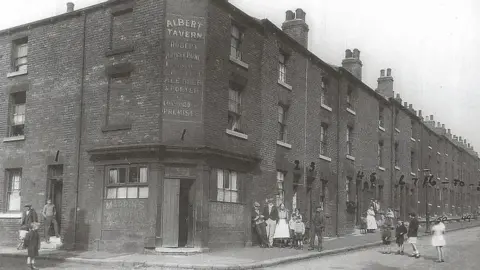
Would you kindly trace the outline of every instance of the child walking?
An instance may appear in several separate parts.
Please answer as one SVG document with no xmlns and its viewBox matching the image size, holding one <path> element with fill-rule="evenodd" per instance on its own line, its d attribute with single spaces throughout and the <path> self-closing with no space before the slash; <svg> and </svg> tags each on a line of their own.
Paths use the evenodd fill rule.
<svg viewBox="0 0 480 270">
<path fill-rule="evenodd" d="M 301 218 L 302 217 L 297 217 L 295 221 L 295 236 L 297 249 L 303 249 L 303 241 L 305 230 L 305 226 Z"/>
<path fill-rule="evenodd" d="M 291 244 L 290 248 L 296 247 L 295 229 L 296 220 L 297 216 L 295 214 L 293 215 L 292 215 L 290 220 L 289 223 L 290 234 Z"/>
<path fill-rule="evenodd" d="M 29 231 L 25 237 L 25 245 L 28 249 L 27 266 L 28 266 L 32 269 L 39 269 L 35 267 L 35 259 L 38 255 L 39 254 L 40 242 L 40 238 L 38 233 L 39 223 L 35 222 L 33 223 L 32 223 L 30 227 L 31 227 Z"/>
<path fill-rule="evenodd" d="M 390 254 L 391 252 L 391 242 L 392 234 L 390 226 L 388 224 L 384 224 L 383 226 L 382 224 L 382 240 L 384 247 L 385 245 L 383 252 L 381 253 L 386 254 Z"/>
<path fill-rule="evenodd" d="M 404 253 L 404 246 L 405 234 L 407 233 L 407 229 L 404 223 L 398 218 L 397 223 L 396 229 L 395 231 L 396 241 L 398 248 L 397 254 L 403 255 Z"/>
<path fill-rule="evenodd" d="M 443 253 L 443 248 L 446 244 L 445 237 L 444 239 L 445 228 L 446 230 L 444 223 L 440 222 L 442 221 L 437 220 L 435 225 L 432 228 L 432 235 L 433 233 L 432 240 L 432 246 L 436 247 L 437 251 L 438 258 L 437 262 L 444 262 Z"/>
</svg>

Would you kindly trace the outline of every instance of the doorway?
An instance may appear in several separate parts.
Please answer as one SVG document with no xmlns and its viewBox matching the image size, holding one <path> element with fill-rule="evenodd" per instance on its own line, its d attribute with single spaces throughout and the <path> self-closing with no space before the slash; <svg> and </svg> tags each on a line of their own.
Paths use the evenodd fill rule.
<svg viewBox="0 0 480 270">
<path fill-rule="evenodd" d="M 178 248 L 179 247 L 193 247 L 194 215 L 193 207 L 195 195 L 195 189 L 193 187 L 194 180 L 190 179 L 165 179 L 164 184 L 164 193 L 162 217 L 162 247 Z"/>
<path fill-rule="evenodd" d="M 62 208 L 63 186 L 63 165 L 52 165 L 48 167 L 47 191 L 46 201 L 50 198 L 55 206 L 56 214 L 55 218 L 58 224 L 59 234 L 61 234 L 61 226 Z M 55 232 L 53 226 L 50 227 L 49 234 L 51 236 L 55 236 Z"/>
</svg>

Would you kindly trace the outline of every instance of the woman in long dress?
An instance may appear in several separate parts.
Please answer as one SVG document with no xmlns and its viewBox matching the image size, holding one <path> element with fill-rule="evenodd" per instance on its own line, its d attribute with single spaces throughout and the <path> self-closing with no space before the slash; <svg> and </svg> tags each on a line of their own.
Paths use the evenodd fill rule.
<svg viewBox="0 0 480 270">
<path fill-rule="evenodd" d="M 373 207 L 370 207 L 367 211 L 367 232 L 373 232 L 378 228 L 377 225 L 375 217 L 375 212 L 373 209 Z"/>
<path fill-rule="evenodd" d="M 440 222 L 442 221 L 437 220 L 435 225 L 432 228 L 432 235 L 433 233 L 432 240 L 432 246 L 436 247 L 437 250 L 438 260 L 437 262 L 444 262 L 443 253 L 443 248 L 446 244 L 445 237 L 444 239 L 444 234 L 446 229 L 444 223 Z"/>
<path fill-rule="evenodd" d="M 284 203 L 281 203 L 279 207 L 278 213 L 279 219 L 276 226 L 275 231 L 274 238 L 275 240 L 279 240 L 281 243 L 281 247 L 285 247 L 286 242 L 290 237 L 290 233 L 288 224 L 287 219 L 288 221 L 288 211 L 285 207 Z"/>
</svg>

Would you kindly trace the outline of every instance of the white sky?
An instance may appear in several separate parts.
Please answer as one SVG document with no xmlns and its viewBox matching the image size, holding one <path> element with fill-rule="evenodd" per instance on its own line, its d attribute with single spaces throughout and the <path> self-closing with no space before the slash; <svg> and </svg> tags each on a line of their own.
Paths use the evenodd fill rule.
<svg viewBox="0 0 480 270">
<path fill-rule="evenodd" d="M 341 65 L 345 49 L 359 48 L 363 65 L 363 80 L 375 90 L 380 68 L 391 68 L 395 80 L 394 91 L 400 93 L 403 100 L 413 104 L 415 110 L 421 109 L 424 115 L 434 114 L 434 119 L 452 129 L 452 133 L 465 138 L 480 150 L 480 120 L 480 107 L 476 105 L 480 98 L 480 1 L 470 0 L 339 0 L 229 0 L 234 4 L 247 13 L 258 18 L 267 18 L 280 27 L 285 18 L 285 10 L 301 8 L 307 13 L 306 20 L 310 27 L 309 49 L 330 64 Z M 62 13 L 66 10 L 66 0 L 3 0 L 0 16 L 0 29 L 6 28 Z M 77 9 L 101 2 L 103 0 L 74 0 Z"/>
</svg>

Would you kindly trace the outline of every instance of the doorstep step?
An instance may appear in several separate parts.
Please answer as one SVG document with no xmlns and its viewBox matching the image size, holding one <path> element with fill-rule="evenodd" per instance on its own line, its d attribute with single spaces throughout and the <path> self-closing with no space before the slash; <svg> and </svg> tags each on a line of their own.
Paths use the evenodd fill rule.
<svg viewBox="0 0 480 270">
<path fill-rule="evenodd" d="M 184 255 L 184 256 L 197 254 L 204 253 L 208 252 L 210 250 L 207 248 L 155 248 L 155 252 L 164 255 Z"/>
</svg>

